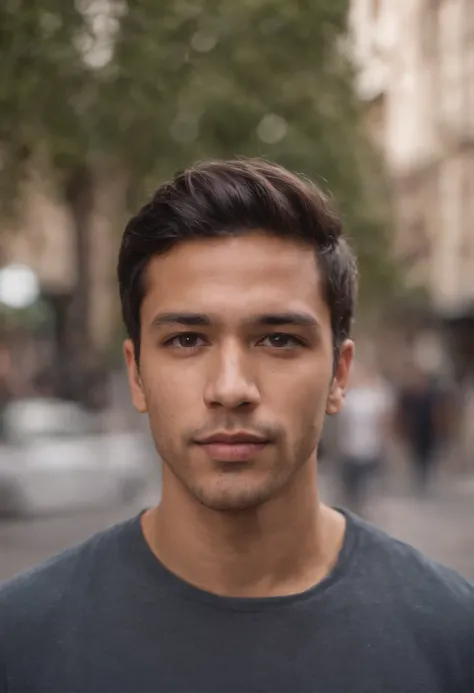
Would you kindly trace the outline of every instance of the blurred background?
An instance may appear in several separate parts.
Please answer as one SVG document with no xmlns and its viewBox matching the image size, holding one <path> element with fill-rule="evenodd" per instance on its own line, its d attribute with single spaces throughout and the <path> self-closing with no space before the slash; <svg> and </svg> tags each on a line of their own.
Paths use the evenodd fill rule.
<svg viewBox="0 0 474 693">
<path fill-rule="evenodd" d="M 468 0 L 102 0 L 3 0 L 0 6 L 0 582 L 158 500 L 161 475 L 145 422 L 130 407 L 121 354 L 123 335 L 115 276 L 117 253 L 126 217 L 167 177 L 198 159 L 242 155 L 269 157 L 310 178 L 334 194 L 361 265 L 360 303 L 355 332 L 358 348 L 352 386 L 343 415 L 329 420 L 320 449 L 321 492 L 327 501 L 346 506 L 474 579 L 474 427 L 474 316 L 474 2 Z"/>
</svg>

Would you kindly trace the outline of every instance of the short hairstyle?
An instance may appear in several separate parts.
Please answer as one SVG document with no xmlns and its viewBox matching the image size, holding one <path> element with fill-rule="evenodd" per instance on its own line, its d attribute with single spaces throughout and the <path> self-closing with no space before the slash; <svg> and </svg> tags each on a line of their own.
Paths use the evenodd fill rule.
<svg viewBox="0 0 474 693">
<path fill-rule="evenodd" d="M 178 243 L 197 238 L 223 238 L 247 233 L 257 229 L 278 237 L 303 241 L 314 249 L 318 266 L 322 279 L 322 290 L 330 312 L 334 348 L 336 354 L 344 340 L 349 337 L 355 308 L 357 280 L 357 264 L 355 256 L 343 235 L 342 223 L 326 196 L 319 188 L 278 165 L 258 159 L 237 159 L 204 162 L 176 174 L 174 179 L 158 188 L 151 199 L 128 223 L 123 234 L 118 263 L 118 280 L 123 319 L 129 336 L 133 342 L 138 363 L 140 347 L 140 308 L 146 289 L 144 278 L 147 265 L 152 257 L 162 254 Z"/>
</svg>

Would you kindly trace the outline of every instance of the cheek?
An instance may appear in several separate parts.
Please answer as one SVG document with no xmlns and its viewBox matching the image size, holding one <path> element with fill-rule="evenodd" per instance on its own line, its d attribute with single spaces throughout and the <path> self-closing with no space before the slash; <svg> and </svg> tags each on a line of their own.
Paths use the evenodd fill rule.
<svg viewBox="0 0 474 693">
<path fill-rule="evenodd" d="M 281 367 L 276 369 L 266 381 L 272 398 L 276 402 L 280 401 L 282 406 L 287 410 L 291 408 L 301 411 L 307 407 L 314 410 L 321 405 L 325 406 L 332 378 L 332 364 L 328 359 L 312 360 L 304 363 L 294 365 L 290 368 Z"/>
<path fill-rule="evenodd" d="M 165 421 L 168 428 L 189 422 L 189 419 L 195 417 L 198 410 L 199 389 L 185 369 L 172 368 L 167 364 L 150 361 L 143 365 L 142 373 L 143 389 L 152 425 L 162 425 Z"/>
<path fill-rule="evenodd" d="M 144 384 L 144 392 L 147 405 L 149 426 L 156 449 L 160 458 L 168 460 L 174 460 L 179 451 L 183 422 L 177 413 L 183 411 L 181 407 L 176 408 L 176 393 L 158 380 L 154 381 L 147 380 Z"/>
<path fill-rule="evenodd" d="M 280 383 L 279 391 L 274 391 L 272 399 L 274 403 L 278 402 L 278 409 L 282 418 L 286 420 L 295 437 L 318 435 L 324 420 L 331 379 L 331 368 L 317 370 L 316 367 L 310 371 L 308 370 L 302 378 L 294 378 L 284 385 Z"/>
</svg>

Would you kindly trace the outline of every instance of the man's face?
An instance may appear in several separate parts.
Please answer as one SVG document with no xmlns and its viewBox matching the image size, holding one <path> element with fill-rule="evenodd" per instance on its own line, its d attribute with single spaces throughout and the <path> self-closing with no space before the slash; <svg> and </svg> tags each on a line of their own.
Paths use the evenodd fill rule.
<svg viewBox="0 0 474 693">
<path fill-rule="evenodd" d="M 171 476 L 205 506 L 218 510 L 241 510 L 256 507 L 282 492 L 307 464 L 313 464 L 325 413 L 336 413 L 341 407 L 352 356 L 352 342 L 344 343 L 334 377 L 333 348 L 329 311 L 324 300 L 314 253 L 308 246 L 258 233 L 237 237 L 184 242 L 150 261 L 146 275 L 146 292 L 141 309 L 141 343 L 139 369 L 135 366 L 132 342 L 126 340 L 125 351 L 134 405 L 139 411 L 148 413 L 155 445 Z"/>
</svg>

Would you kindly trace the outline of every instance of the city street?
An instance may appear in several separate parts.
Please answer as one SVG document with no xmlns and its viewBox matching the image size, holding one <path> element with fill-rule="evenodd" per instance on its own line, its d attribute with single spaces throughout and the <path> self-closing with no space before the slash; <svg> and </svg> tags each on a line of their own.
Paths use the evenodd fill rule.
<svg viewBox="0 0 474 693">
<path fill-rule="evenodd" d="M 474 481 L 470 479 L 445 482 L 435 488 L 430 496 L 424 499 L 417 499 L 402 489 L 397 492 L 385 493 L 371 500 L 370 513 L 373 522 L 395 536 L 416 546 L 434 559 L 453 567 L 474 581 Z M 10 521 L 4 520 L 0 522 L 0 581 L 6 580 L 12 576 L 38 563 L 54 553 L 85 539 L 94 533 L 134 515 L 142 509 L 154 503 L 159 496 L 159 487 L 149 489 L 145 496 L 126 506 L 93 511 L 89 510 L 71 515 L 20 521 Z M 330 503 L 333 499 L 332 484 L 328 478 L 321 478 L 322 494 Z"/>
</svg>

